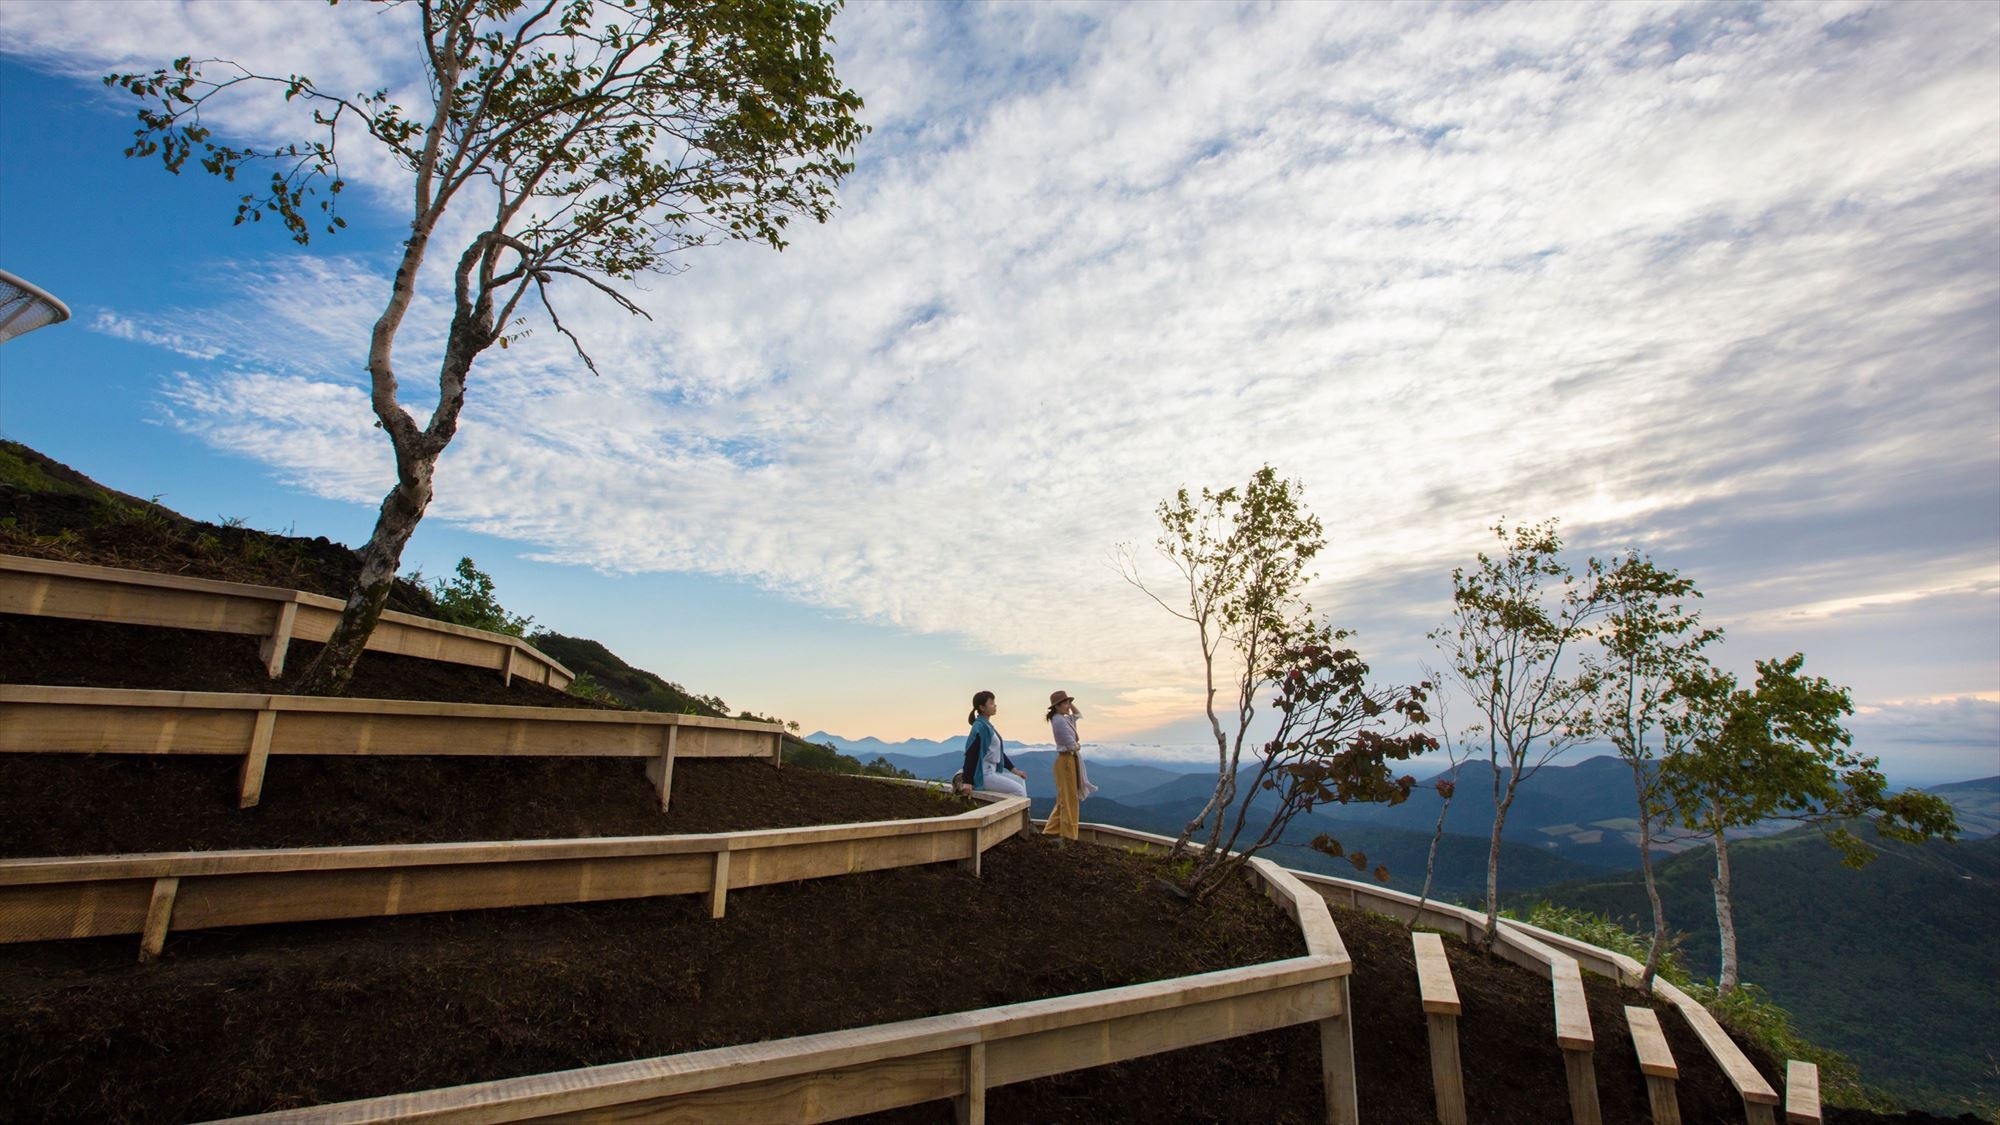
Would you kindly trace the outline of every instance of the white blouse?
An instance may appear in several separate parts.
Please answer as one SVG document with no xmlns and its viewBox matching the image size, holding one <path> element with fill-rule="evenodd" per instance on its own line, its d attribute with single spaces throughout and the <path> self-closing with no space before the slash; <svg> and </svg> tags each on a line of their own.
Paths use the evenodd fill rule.
<svg viewBox="0 0 2000 1125">
<path fill-rule="evenodd" d="M 1066 714 L 1056 714 L 1050 719 L 1054 741 L 1059 749 L 1076 749 L 1080 747 L 1080 741 L 1074 717 Z"/>
</svg>

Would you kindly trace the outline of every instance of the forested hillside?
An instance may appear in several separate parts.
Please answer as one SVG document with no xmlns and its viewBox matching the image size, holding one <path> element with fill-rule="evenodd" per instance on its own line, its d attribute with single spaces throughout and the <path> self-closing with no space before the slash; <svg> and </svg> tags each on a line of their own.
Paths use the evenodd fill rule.
<svg viewBox="0 0 2000 1125">
<path fill-rule="evenodd" d="M 2000 838 L 1909 846 L 1866 836 L 1876 849 L 1876 860 L 1860 870 L 1845 868 L 1814 830 L 1805 829 L 1762 840 L 1735 841 L 1730 848 L 1743 976 L 1792 1012 L 1806 1036 L 1850 1055 L 1862 1066 L 1864 1080 L 1920 1103 L 1941 1106 L 1974 1092 L 2000 1102 L 2000 872 Z M 1703 848 L 1676 857 L 1660 866 L 1661 889 L 1670 926 L 1686 935 L 1682 956 L 1698 974 L 1713 976 L 1719 961 L 1712 891 L 1713 851 Z M 1517 897 L 1517 903 L 1540 898 L 1634 922 L 1634 929 L 1650 929 L 1644 891 L 1635 873 L 1560 884 Z"/>
</svg>

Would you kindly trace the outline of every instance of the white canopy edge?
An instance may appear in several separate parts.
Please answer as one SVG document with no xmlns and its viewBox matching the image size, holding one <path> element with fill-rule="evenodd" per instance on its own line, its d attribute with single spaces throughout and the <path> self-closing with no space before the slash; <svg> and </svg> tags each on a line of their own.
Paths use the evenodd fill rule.
<svg viewBox="0 0 2000 1125">
<path fill-rule="evenodd" d="M 47 325 L 61 322 L 70 318 L 71 312 L 63 302 L 44 290 L 0 268 L 0 343 Z"/>
</svg>

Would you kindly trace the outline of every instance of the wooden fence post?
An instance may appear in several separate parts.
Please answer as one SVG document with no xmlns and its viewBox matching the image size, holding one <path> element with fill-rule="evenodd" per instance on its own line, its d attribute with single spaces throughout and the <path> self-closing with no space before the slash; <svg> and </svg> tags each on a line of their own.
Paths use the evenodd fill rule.
<svg viewBox="0 0 2000 1125">
<path fill-rule="evenodd" d="M 155 880 L 151 893 L 143 932 L 139 959 L 143 962 L 155 957 L 162 951 L 166 934 L 168 930 L 178 887 L 179 877 L 164 877 Z"/>
<path fill-rule="evenodd" d="M 1653 1125 L 1680 1125 L 1681 1117 L 1679 1112 L 1676 1087 L 1678 1070 L 1656 1014 L 1651 1008 L 1626 1006 L 1624 1010 L 1627 1018 L 1640 1068 L 1646 1079 Z"/>
<path fill-rule="evenodd" d="M 1586 994 L 1583 988 L 1579 967 L 1573 958 L 1563 956 L 1549 966 L 1557 1025 L 1557 1040 L 1564 1057 L 1573 1125 L 1603 1125 L 1594 1068 L 1594 1037 L 1590 1028 Z"/>
<path fill-rule="evenodd" d="M 659 756 L 646 764 L 647 776 L 656 788 L 661 810 L 665 812 L 669 806 L 678 724 L 666 726 Z"/>
<path fill-rule="evenodd" d="M 263 639 L 260 647 L 269 678 L 277 679 L 283 671 L 298 612 L 298 602 L 288 600 L 281 604 L 272 634 Z"/>
<path fill-rule="evenodd" d="M 1340 1012 L 1338 1016 L 1319 1021 L 1322 1074 L 1325 1102 L 1325 1119 L 1329 1125 L 1360 1125 L 1353 1046 L 1351 990 L 1346 975 L 1330 981 Z"/>
<path fill-rule="evenodd" d="M 256 712 L 250 746 L 239 772 L 239 808 L 249 808 L 259 804 L 277 713 L 273 706 L 273 700 L 266 698 L 264 709 Z"/>
<path fill-rule="evenodd" d="M 955 1125 L 985 1125 L 985 1044 L 976 1042 L 968 1047 L 967 1058 L 967 1073 L 964 1093 L 953 1099 Z"/>
<path fill-rule="evenodd" d="M 1423 1009 L 1427 1018 L 1432 1075 L 1439 1125 L 1467 1125 L 1467 1119 L 1457 1025 L 1461 1007 L 1440 936 L 1429 932 L 1412 933 Z"/>
<path fill-rule="evenodd" d="M 961 869 L 968 871 L 973 877 L 978 878 L 982 877 L 982 854 L 980 846 L 981 832 L 980 828 L 975 827 L 967 833 L 969 841 L 970 851 L 968 857 L 960 861 Z"/>
<path fill-rule="evenodd" d="M 1799 1060 L 1788 1060 L 1785 1108 L 1786 1125 L 1821 1125 L 1822 1117 L 1819 1089 L 1819 1076 L 1816 1064 Z"/>
<path fill-rule="evenodd" d="M 725 913 L 729 878 L 730 854 L 726 848 L 714 852 L 714 870 L 709 902 L 709 911 L 711 919 L 721 919 Z"/>
</svg>

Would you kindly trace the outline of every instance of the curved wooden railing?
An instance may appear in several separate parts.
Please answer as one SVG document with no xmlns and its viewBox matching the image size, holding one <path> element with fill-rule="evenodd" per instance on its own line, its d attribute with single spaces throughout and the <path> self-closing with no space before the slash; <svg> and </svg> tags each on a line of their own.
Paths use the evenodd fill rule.
<svg viewBox="0 0 2000 1125">
<path fill-rule="evenodd" d="M 1630 957 L 1515 920 L 1502 919 L 1493 953 L 1550 978 L 1558 1047 L 1562 1049 L 1570 1079 L 1573 1121 L 1597 1121 L 1595 1080 L 1590 1059 L 1595 1043 L 1579 969 L 1586 968 L 1635 988 L 1642 978 L 1643 967 Z M 1371 884 L 1314 873 L 1291 872 L 1328 901 L 1381 914 L 1461 937 L 1469 943 L 1484 931 L 1483 913 Z M 1655 977 L 1654 994 L 1681 1013 L 1742 1098 L 1749 1125 L 1774 1125 L 1779 1096 L 1705 1007 L 1666 980 Z M 1080 836 L 1103 845 L 1164 851 L 1174 843 L 1170 838 L 1113 826 L 1084 824 Z"/>
<path fill-rule="evenodd" d="M 426 755 L 631 757 L 648 759 L 648 771 L 665 809 L 670 797 L 673 762 L 679 758 L 767 757 L 781 763 L 784 731 L 777 723 L 648 712 L 300 696 L 0 685 L 0 753 L 103 753 L 243 756 L 238 803 L 247 809 L 258 801 L 270 757 L 293 755 Z"/>
<path fill-rule="evenodd" d="M 983 852 L 1027 826 L 1028 801 L 1015 797 L 959 814 L 919 819 L 716 834 L 197 852 L 0 860 L 0 943 L 140 933 L 142 958 L 159 952 L 169 929 L 189 929 L 692 894 L 707 894 L 711 916 L 722 917 L 730 890 L 890 868 L 956 861 L 977 872 Z"/>
<path fill-rule="evenodd" d="M 266 671 L 274 678 L 282 674 L 291 640 L 323 642 L 331 636 L 344 604 L 338 599 L 296 590 L 0 554 L 0 612 L 186 629 L 261 637 Z M 568 669 L 521 638 L 442 622 L 395 611 L 384 611 L 365 645 L 368 650 L 491 669 L 510 684 L 516 677 L 563 691 L 575 678 Z"/>
<path fill-rule="evenodd" d="M 482 1123 L 541 1120 L 822 1121 L 941 1099 L 954 1100 L 960 1121 L 983 1123 L 985 1092 L 990 1088 L 1305 1023 L 1320 1026 L 1328 1122 L 1351 1125 L 1360 1119 L 1355 1107 L 1347 977 L 1353 967 L 1323 900 L 1281 868 L 1253 861 L 1249 874 L 1298 922 L 1309 953 L 1303 957 L 1131 986 L 868 1027 L 233 1119 L 277 1125 L 383 1122 Z"/>
</svg>

